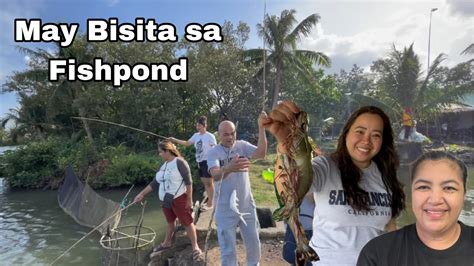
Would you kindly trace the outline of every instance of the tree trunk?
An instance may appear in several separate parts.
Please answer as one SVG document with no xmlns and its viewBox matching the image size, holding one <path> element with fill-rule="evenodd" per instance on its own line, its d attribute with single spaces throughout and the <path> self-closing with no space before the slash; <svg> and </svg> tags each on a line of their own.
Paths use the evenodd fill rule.
<svg viewBox="0 0 474 266">
<path fill-rule="evenodd" d="M 89 126 L 89 122 L 86 120 L 81 119 L 89 141 L 92 146 L 94 152 L 97 153 L 97 151 L 93 138 L 92 133 Z M 82 117 L 87 117 L 86 111 L 84 107 L 77 103 L 79 114 Z M 87 86 L 84 84 L 82 84 L 81 86 L 81 90 L 84 94 L 87 90 Z M 78 100 L 73 94 L 73 97 L 74 101 Z"/>
<path fill-rule="evenodd" d="M 97 150 L 93 139 L 91 130 L 90 129 L 88 121 L 81 119 L 82 122 L 88 138 L 91 144 L 94 151 L 95 152 L 97 152 Z M 86 113 L 84 108 L 83 107 L 79 107 L 79 115 L 82 117 L 86 117 Z"/>
</svg>

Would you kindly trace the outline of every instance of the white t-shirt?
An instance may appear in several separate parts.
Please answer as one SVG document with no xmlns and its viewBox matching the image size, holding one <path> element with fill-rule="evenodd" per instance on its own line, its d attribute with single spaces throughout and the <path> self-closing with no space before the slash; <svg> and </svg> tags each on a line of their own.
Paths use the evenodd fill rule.
<svg viewBox="0 0 474 266">
<path fill-rule="evenodd" d="M 158 171 L 155 176 L 155 180 L 160 183 L 159 190 L 159 199 L 163 200 L 165 193 L 170 193 L 174 195 L 174 199 L 180 196 L 186 192 L 186 185 L 184 180 L 178 168 L 177 161 L 183 159 L 176 158 L 169 162 L 165 162 Z"/>
<path fill-rule="evenodd" d="M 207 161 L 207 154 L 210 149 L 217 144 L 214 135 L 208 132 L 206 132 L 203 134 L 197 132 L 187 141 L 189 141 L 194 144 L 194 145 L 196 149 L 196 160 L 198 163 L 203 161 Z"/>
<path fill-rule="evenodd" d="M 230 198 L 233 191 L 236 190 L 236 194 L 238 201 L 238 208 L 240 213 L 254 213 L 256 205 L 251 190 L 248 171 L 244 172 L 234 172 L 230 173 L 222 180 L 214 182 L 215 193 L 214 196 L 214 201 L 216 205 L 215 220 L 218 228 L 224 229 L 228 229 L 233 227 L 239 219 L 237 214 L 232 210 L 230 208 Z M 219 144 L 209 151 L 208 168 L 209 170 L 214 167 L 222 167 L 228 164 L 232 158 L 237 155 L 251 158 L 255 152 L 256 148 L 257 147 L 247 142 L 248 141 L 237 140 L 232 148 L 227 148 Z M 219 197 L 219 191 L 221 195 Z M 217 197 L 219 200 L 217 203 Z"/>
<path fill-rule="evenodd" d="M 390 221 L 391 217 L 390 197 L 386 190 L 379 169 L 373 161 L 367 169 L 362 169 L 362 178 L 359 186 L 369 193 L 369 203 L 370 211 L 354 211 L 347 201 L 343 189 L 339 169 L 336 164 L 330 157 L 318 156 L 312 160 L 314 178 L 312 188 L 314 192 L 316 206 L 314 211 L 313 228 L 313 235 L 309 245 L 316 251 L 321 260 L 313 265 L 356 265 L 358 256 L 363 246 L 373 238 L 384 233 L 386 224 Z"/>
</svg>

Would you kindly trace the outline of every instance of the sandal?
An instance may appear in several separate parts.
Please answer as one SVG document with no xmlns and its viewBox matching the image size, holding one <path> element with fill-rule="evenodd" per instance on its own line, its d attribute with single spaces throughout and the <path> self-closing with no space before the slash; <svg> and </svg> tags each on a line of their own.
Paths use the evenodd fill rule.
<svg viewBox="0 0 474 266">
<path fill-rule="evenodd" d="M 201 255 L 203 254 L 201 250 L 199 249 L 195 249 L 197 250 L 193 250 L 192 255 L 194 261 L 197 261 L 201 259 Z"/>
<path fill-rule="evenodd" d="M 158 246 L 153 249 L 153 252 L 158 252 L 169 249 L 172 247 L 170 246 L 163 246 L 163 244 L 159 244 Z"/>
</svg>

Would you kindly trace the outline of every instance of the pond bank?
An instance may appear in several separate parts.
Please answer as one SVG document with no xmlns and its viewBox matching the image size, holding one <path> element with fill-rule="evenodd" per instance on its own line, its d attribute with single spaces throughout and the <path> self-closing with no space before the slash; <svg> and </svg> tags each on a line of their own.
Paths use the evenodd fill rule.
<svg viewBox="0 0 474 266">
<path fill-rule="evenodd" d="M 261 226 L 266 228 L 260 228 L 259 233 L 261 244 L 261 248 L 262 256 L 261 265 L 288 265 L 282 258 L 281 255 L 285 230 L 283 222 L 278 222 L 271 224 L 268 220 L 271 215 L 272 210 L 266 208 L 258 209 L 258 215 Z M 205 256 L 203 254 L 202 258 L 197 261 L 193 261 L 191 245 L 188 238 L 183 230 L 177 230 L 172 248 L 164 251 L 151 253 L 149 265 L 157 266 L 166 265 L 204 265 Z M 212 215 L 212 210 L 204 212 L 199 212 L 197 217 L 196 228 L 199 245 L 203 252 L 205 251 L 205 241 L 209 225 Z M 212 222 L 211 232 L 207 257 L 207 265 L 220 265 L 220 251 L 217 239 L 215 222 Z M 238 260 L 240 265 L 245 265 L 246 260 L 245 253 L 245 247 L 238 233 L 237 246 L 237 252 Z M 161 241 L 156 241 L 157 246 Z"/>
</svg>

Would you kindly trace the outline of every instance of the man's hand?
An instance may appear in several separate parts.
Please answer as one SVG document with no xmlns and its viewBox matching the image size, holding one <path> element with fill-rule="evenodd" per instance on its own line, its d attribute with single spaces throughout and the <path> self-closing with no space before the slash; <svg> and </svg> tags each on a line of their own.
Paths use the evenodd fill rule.
<svg viewBox="0 0 474 266">
<path fill-rule="evenodd" d="M 248 158 L 244 157 L 239 157 L 238 153 L 234 158 L 232 158 L 228 165 L 227 165 L 223 168 L 225 169 L 224 171 L 228 173 L 233 172 L 247 172 L 250 165 L 250 162 Z"/>
</svg>

